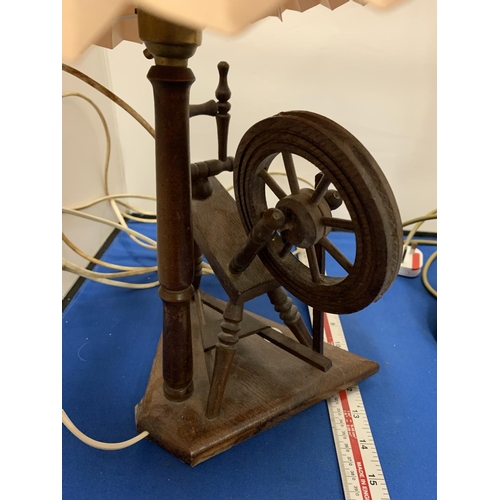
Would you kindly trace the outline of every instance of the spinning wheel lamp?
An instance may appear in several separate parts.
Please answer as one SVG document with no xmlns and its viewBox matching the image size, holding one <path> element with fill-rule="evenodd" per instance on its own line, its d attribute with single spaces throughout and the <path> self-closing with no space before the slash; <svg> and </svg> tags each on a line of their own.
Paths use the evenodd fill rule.
<svg viewBox="0 0 500 500">
<path fill-rule="evenodd" d="M 233 34 L 261 18 L 287 9 L 304 10 L 320 3 L 334 9 L 347 0 L 271 1 L 193 1 L 141 0 L 132 9 L 122 1 L 88 2 L 64 0 L 63 59 L 72 59 L 93 42 L 112 46 L 122 38 L 144 42 L 145 56 L 155 61 L 147 76 L 153 87 L 156 131 L 157 249 L 160 303 L 163 308 L 163 329 L 145 394 L 134 411 L 138 431 L 147 431 L 150 439 L 183 461 L 193 466 L 376 373 L 379 364 L 330 345 L 323 345 L 323 312 L 350 313 L 361 310 L 383 295 L 397 276 L 402 252 L 402 226 L 393 193 L 376 161 L 358 140 L 331 119 L 306 111 L 283 112 L 254 124 L 244 135 L 233 158 L 227 154 L 230 101 L 227 62 L 218 64 L 220 78 L 214 100 L 196 106 L 189 103 L 189 89 L 195 78 L 187 62 L 201 43 L 201 31 L 205 26 Z M 200 114 L 215 116 L 218 133 L 218 158 L 190 164 L 189 118 Z M 202 256 L 206 258 L 229 298 L 225 303 L 200 291 Z M 245 311 L 244 303 L 265 293 L 284 323 L 276 323 Z M 334 230 L 353 231 L 356 241 L 356 254 L 352 262 L 334 245 Z M 295 163 L 298 157 L 316 169 L 313 188 L 300 188 Z M 308 330 L 289 294 L 314 308 L 312 336 Z M 289 189 L 283 189 L 268 172 L 271 165 L 280 156 L 284 164 Z M 234 173 L 235 200 L 228 194 L 216 176 L 225 170 Z M 337 276 L 325 275 L 325 254 L 331 255 L 343 271 Z M 297 260 L 293 249 L 305 249 L 308 265 Z M 349 220 L 334 215 L 342 203 L 350 214 Z M 270 203 L 269 192 L 279 201 Z"/>
</svg>

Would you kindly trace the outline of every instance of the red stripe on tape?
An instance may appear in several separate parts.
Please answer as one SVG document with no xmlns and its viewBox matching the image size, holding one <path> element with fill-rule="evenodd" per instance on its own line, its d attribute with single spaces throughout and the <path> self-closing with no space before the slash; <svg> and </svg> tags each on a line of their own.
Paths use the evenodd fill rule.
<svg viewBox="0 0 500 500">
<path fill-rule="evenodd" d="M 353 419 L 348 400 L 346 391 L 344 390 L 339 393 L 344 413 L 344 417 L 352 451 L 356 468 L 356 474 L 357 474 L 361 490 L 362 500 L 372 500 L 372 497 L 367 476 L 360 449 L 356 433 Z"/>
<path fill-rule="evenodd" d="M 324 313 L 324 328 L 327 341 L 328 344 L 334 345 L 334 342 L 331 330 L 327 313 Z"/>
</svg>

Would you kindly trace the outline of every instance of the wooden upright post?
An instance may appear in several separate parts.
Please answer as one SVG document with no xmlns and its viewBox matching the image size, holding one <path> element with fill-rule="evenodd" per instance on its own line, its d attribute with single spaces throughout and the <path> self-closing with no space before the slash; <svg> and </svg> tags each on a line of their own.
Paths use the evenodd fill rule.
<svg viewBox="0 0 500 500">
<path fill-rule="evenodd" d="M 146 56 L 155 59 L 156 65 L 152 67 L 147 75 L 153 86 L 155 111 L 157 211 L 157 246 L 158 272 L 160 285 L 159 294 L 163 302 L 163 328 L 162 332 L 164 393 L 169 400 L 180 401 L 189 398 L 193 391 L 193 360 L 190 311 L 191 299 L 193 295 L 194 261 L 191 203 L 191 181 L 189 135 L 189 90 L 195 79 L 193 72 L 187 66 L 187 62 L 201 42 L 201 33 L 163 20 L 143 11 L 138 11 L 139 34 L 147 47 Z"/>
</svg>

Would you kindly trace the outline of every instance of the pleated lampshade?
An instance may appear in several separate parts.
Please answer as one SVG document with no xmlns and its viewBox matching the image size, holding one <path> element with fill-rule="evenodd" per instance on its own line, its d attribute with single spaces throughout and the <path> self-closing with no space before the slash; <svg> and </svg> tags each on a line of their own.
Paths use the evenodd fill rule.
<svg viewBox="0 0 500 500">
<path fill-rule="evenodd" d="M 62 10 L 63 24 L 62 36 L 63 60 L 69 61 L 78 58 L 91 44 L 112 48 L 122 41 L 127 40 L 141 43 L 138 34 L 138 27 L 135 9 L 140 8 L 165 19 L 197 29 L 208 28 L 229 35 L 237 34 L 250 25 L 268 16 L 280 16 L 285 10 L 303 12 L 315 6 L 321 5 L 332 10 L 348 2 L 349 0 L 180 0 L 136 0 L 132 3 L 128 0 L 63 0 Z M 362 5 L 370 3 L 378 7 L 388 7 L 400 0 L 353 0 Z"/>
</svg>

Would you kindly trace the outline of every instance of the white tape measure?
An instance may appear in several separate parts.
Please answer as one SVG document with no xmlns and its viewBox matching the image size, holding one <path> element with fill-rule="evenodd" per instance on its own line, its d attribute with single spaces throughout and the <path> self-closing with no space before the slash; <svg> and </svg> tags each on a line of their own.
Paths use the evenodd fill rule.
<svg viewBox="0 0 500 500">
<path fill-rule="evenodd" d="M 356 385 L 350 388 L 343 390 L 337 395 L 327 400 L 329 414 L 345 496 L 346 500 L 390 500 L 389 495 L 366 413 L 359 387 Z M 338 316 L 333 314 L 325 313 L 324 323 L 325 327 L 324 340 L 330 344 L 348 350 L 343 330 Z"/>
<path fill-rule="evenodd" d="M 340 391 L 338 395 L 328 399 L 327 403 L 343 487 L 346 500 L 390 500 L 389 494 L 366 413 L 359 387 L 355 385 L 345 390 Z M 324 341 L 347 351 L 348 349 L 339 316 L 334 314 L 324 313 Z M 307 265 L 307 258 L 301 250 L 297 255 L 301 262 Z M 313 309 L 309 306 L 309 313 L 312 322 Z"/>
</svg>

